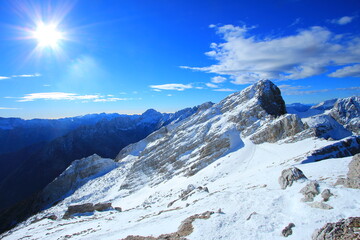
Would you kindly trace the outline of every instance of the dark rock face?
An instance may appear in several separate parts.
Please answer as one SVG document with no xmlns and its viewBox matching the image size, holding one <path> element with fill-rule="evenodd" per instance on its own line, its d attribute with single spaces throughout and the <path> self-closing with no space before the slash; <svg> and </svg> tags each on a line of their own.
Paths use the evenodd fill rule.
<svg viewBox="0 0 360 240">
<path fill-rule="evenodd" d="M 281 95 L 281 92 L 279 88 L 269 80 L 262 80 L 264 81 L 259 81 L 256 87 L 258 89 L 259 95 L 260 104 L 263 109 L 269 114 L 274 116 L 278 116 L 282 115 L 286 113 L 286 106 L 284 101 Z"/>
<path fill-rule="evenodd" d="M 289 168 L 282 171 L 281 175 L 278 180 L 279 183 L 282 189 L 286 189 L 286 187 L 291 186 L 292 186 L 293 182 L 303 178 L 304 179 L 306 179 L 306 177 L 301 170 L 295 167 L 291 167 L 293 168 Z"/>
<path fill-rule="evenodd" d="M 347 219 L 342 219 L 339 221 L 335 223 L 328 223 L 320 229 L 317 230 L 313 233 L 312 238 L 314 240 L 327 240 L 331 239 L 338 240 L 351 240 L 360 239 L 360 231 L 359 233 L 360 225 L 360 217 L 351 217 Z"/>
<path fill-rule="evenodd" d="M 66 212 L 63 217 L 63 219 L 67 219 L 71 217 L 72 215 L 76 214 L 80 214 L 92 212 L 94 211 L 94 205 L 91 203 L 84 203 L 86 204 L 75 205 L 69 206 Z"/>
<path fill-rule="evenodd" d="M 358 153 L 360 153 L 360 136 L 352 136 L 341 141 L 327 146 L 320 149 L 318 149 L 311 153 L 311 155 L 307 157 L 308 158 L 301 163 L 307 163 L 332 158 L 340 158 L 344 157 L 353 156 Z"/>
<path fill-rule="evenodd" d="M 113 208 L 111 203 L 98 203 L 94 205 L 93 203 L 84 203 L 86 204 L 74 205 L 68 206 L 68 208 L 63 217 L 63 219 L 68 219 L 72 217 L 74 215 L 79 214 L 92 213 L 95 211 L 101 211 L 112 210 Z"/>
</svg>

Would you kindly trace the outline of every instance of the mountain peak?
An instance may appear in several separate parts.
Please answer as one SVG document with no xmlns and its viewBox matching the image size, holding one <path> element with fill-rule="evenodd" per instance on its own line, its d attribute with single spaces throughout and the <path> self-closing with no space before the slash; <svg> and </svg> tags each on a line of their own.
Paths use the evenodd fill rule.
<svg viewBox="0 0 360 240">
<path fill-rule="evenodd" d="M 274 83 L 269 80 L 259 80 L 253 87 L 255 88 L 256 92 L 255 96 L 260 100 L 260 104 L 263 109 L 269 114 L 274 116 L 278 116 L 282 115 L 286 113 L 286 108 L 285 103 L 281 95 L 281 91 L 280 90 Z"/>
</svg>

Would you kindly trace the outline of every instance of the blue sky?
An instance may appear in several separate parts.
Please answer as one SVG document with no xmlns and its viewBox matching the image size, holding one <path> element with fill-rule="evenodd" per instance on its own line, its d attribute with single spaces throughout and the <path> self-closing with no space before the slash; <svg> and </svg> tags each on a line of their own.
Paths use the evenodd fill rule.
<svg viewBox="0 0 360 240">
<path fill-rule="evenodd" d="M 55 118 L 81 115 L 89 113 L 116 112 L 128 114 L 141 113 L 150 107 L 162 112 L 172 112 L 208 101 L 218 102 L 232 92 L 241 90 L 260 79 L 266 78 L 275 82 L 281 89 L 286 102 L 314 103 L 333 98 L 360 95 L 360 2 L 356 0 L 341 0 L 312 1 L 302 0 L 206 1 L 150 0 L 128 1 L 93 0 L 65 1 L 10 1 L 0 0 L 0 117 Z M 41 21 L 45 25 L 52 24 L 61 35 L 54 46 L 42 46 L 34 34 Z"/>
</svg>

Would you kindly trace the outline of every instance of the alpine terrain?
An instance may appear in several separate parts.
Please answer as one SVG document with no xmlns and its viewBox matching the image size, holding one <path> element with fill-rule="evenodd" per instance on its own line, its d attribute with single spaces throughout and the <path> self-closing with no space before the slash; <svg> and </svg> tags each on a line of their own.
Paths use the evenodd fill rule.
<svg viewBox="0 0 360 240">
<path fill-rule="evenodd" d="M 342 99 L 334 99 L 314 106 L 297 104 L 286 106 L 278 87 L 268 80 L 261 80 L 240 92 L 234 93 L 216 104 L 205 103 L 193 109 L 194 111 L 179 119 L 168 121 L 143 139 L 125 147 L 114 157 L 105 158 L 98 152 L 74 161 L 56 178 L 34 196 L 5 214 L 1 224 L 12 222 L 14 228 L 0 235 L 3 240 L 18 239 L 124 239 L 130 240 L 151 239 L 285 239 L 360 239 L 360 97 L 356 96 Z M 24 221 L 14 221 L 18 215 L 31 216 Z M 51 166 L 50 155 L 46 155 L 49 159 L 47 167 Z"/>
</svg>

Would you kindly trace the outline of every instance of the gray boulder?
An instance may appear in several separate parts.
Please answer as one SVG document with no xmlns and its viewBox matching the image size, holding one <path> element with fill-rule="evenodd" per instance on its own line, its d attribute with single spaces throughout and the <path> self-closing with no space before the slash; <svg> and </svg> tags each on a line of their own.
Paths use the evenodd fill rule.
<svg viewBox="0 0 360 240">
<path fill-rule="evenodd" d="M 329 200 L 329 198 L 333 195 L 330 191 L 329 189 L 324 189 L 322 193 L 321 194 L 322 197 L 325 202 Z"/>
<path fill-rule="evenodd" d="M 289 225 L 285 227 L 282 231 L 282 235 L 285 237 L 287 237 L 291 235 L 292 235 L 292 228 L 296 226 L 295 225 L 294 223 L 289 223 Z"/>
<path fill-rule="evenodd" d="M 319 185 L 316 181 L 310 181 L 305 187 L 300 190 L 300 194 L 301 192 L 304 196 L 305 197 L 301 199 L 301 201 L 306 202 L 311 202 L 313 201 L 315 196 L 319 194 L 319 189 L 318 191 Z"/>
<path fill-rule="evenodd" d="M 278 180 L 279 183 L 281 187 L 281 189 L 286 189 L 286 187 L 291 186 L 292 186 L 293 182 L 303 178 L 303 179 L 307 179 L 306 177 L 301 170 L 295 167 L 290 167 L 292 168 L 284 169 L 281 174 L 281 175 Z"/>
</svg>

